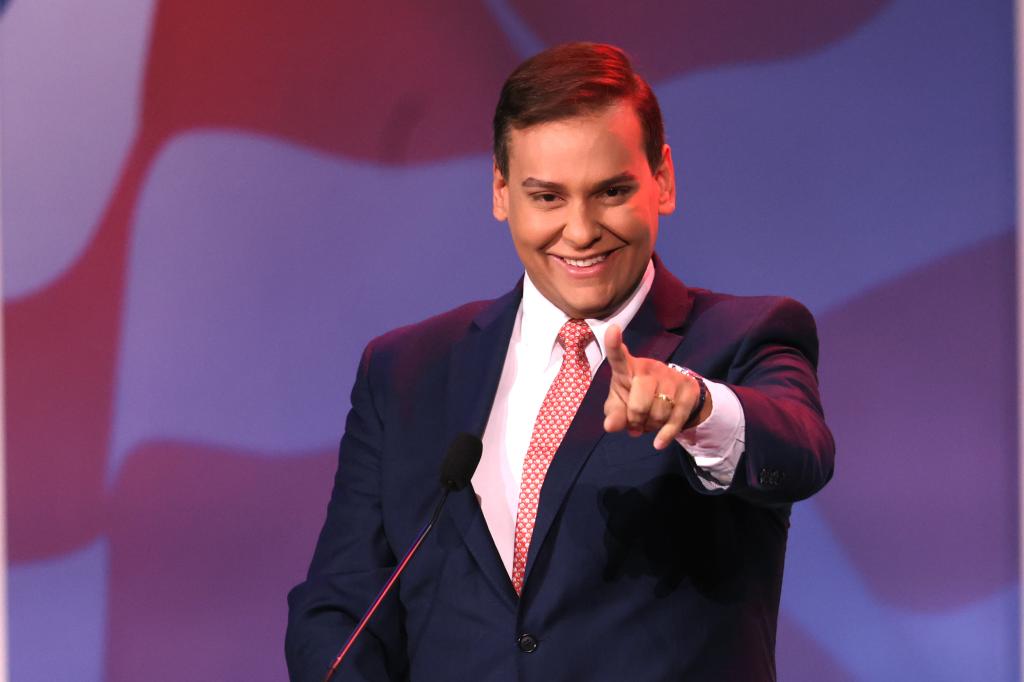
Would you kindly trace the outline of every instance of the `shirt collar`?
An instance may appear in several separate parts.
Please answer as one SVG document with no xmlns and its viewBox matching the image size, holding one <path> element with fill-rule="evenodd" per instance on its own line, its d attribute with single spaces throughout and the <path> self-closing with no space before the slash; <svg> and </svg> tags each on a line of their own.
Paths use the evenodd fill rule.
<svg viewBox="0 0 1024 682">
<path fill-rule="evenodd" d="M 569 318 L 565 313 L 543 296 L 526 273 L 524 279 L 521 315 L 520 341 L 528 355 L 540 362 L 548 362 L 557 340 L 557 333 Z M 604 335 L 610 324 L 617 324 L 624 330 L 630 323 L 652 287 L 655 274 L 653 262 L 649 261 L 646 269 L 637 287 L 627 300 L 611 315 L 603 319 L 586 318 L 586 322 L 593 332 L 597 341 L 602 361 L 606 355 L 604 345 Z"/>
</svg>

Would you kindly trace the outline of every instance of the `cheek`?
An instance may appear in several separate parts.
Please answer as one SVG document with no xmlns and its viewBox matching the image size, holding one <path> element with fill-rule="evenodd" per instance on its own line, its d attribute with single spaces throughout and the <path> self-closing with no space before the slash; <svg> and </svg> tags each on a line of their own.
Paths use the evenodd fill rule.
<svg viewBox="0 0 1024 682">
<path fill-rule="evenodd" d="M 650 241 L 655 233 L 657 222 L 657 213 L 644 203 L 638 202 L 617 207 L 608 213 L 606 224 L 613 230 L 619 232 L 620 236 L 634 245 L 641 246 Z"/>
<path fill-rule="evenodd" d="M 519 248 L 541 249 L 545 247 L 557 238 L 560 232 L 560 224 L 556 212 L 547 212 L 532 210 L 528 207 L 511 210 L 509 216 L 509 224 L 513 239 Z"/>
</svg>

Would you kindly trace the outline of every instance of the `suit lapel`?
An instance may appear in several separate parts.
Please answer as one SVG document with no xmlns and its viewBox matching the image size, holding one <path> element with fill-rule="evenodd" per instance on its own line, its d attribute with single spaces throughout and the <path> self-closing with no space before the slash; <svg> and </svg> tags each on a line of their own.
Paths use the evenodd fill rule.
<svg viewBox="0 0 1024 682">
<path fill-rule="evenodd" d="M 594 377 L 586 395 L 547 472 L 541 491 L 538 510 L 529 550 L 524 581 L 524 592 L 527 587 L 531 570 L 564 501 L 579 473 L 604 434 L 603 423 L 604 419 L 603 406 L 609 391 L 611 372 L 607 362 L 603 362 Z M 682 341 L 681 330 L 690 311 L 692 300 L 686 287 L 666 270 L 658 257 L 654 256 L 656 272 L 652 289 L 623 334 L 624 341 L 632 354 L 664 361 L 670 357 Z"/>
<path fill-rule="evenodd" d="M 494 399 L 522 294 L 521 282 L 516 288 L 487 307 L 475 317 L 470 331 L 453 346 L 449 367 L 448 386 L 445 404 L 447 412 L 445 432 L 448 443 L 457 433 L 466 432 L 482 437 Z M 481 570 L 502 597 L 514 608 L 516 596 L 494 543 L 472 486 L 449 496 L 448 513 L 461 533 L 468 548 Z"/>
</svg>

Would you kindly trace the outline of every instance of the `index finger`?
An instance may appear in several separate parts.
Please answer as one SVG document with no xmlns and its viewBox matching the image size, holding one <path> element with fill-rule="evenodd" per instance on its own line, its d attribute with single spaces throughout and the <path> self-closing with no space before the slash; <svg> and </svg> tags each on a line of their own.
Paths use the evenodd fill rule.
<svg viewBox="0 0 1024 682">
<path fill-rule="evenodd" d="M 609 326 L 605 333 L 605 349 L 607 358 L 613 374 L 628 378 L 632 376 L 632 357 L 627 347 L 623 341 L 621 328 L 614 324 Z"/>
</svg>

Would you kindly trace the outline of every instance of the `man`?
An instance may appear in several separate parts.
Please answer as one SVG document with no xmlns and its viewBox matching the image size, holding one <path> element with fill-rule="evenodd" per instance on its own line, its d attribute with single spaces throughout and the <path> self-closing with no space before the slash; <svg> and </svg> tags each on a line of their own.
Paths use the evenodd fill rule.
<svg viewBox="0 0 1024 682">
<path fill-rule="evenodd" d="M 790 504 L 819 490 L 831 476 L 834 446 L 820 409 L 815 373 L 817 343 L 813 319 L 791 299 L 734 297 L 686 287 L 653 255 L 659 219 L 676 208 L 673 164 L 655 97 L 618 48 L 584 43 L 555 47 L 523 63 L 505 83 L 494 119 L 493 211 L 508 227 L 527 274 L 512 292 L 496 300 L 473 303 L 373 340 L 362 355 L 330 505 L 307 579 L 289 594 L 290 614 L 286 648 L 292 679 L 318 681 L 437 501 L 436 476 L 447 445 L 458 432 L 481 433 L 485 451 L 470 487 L 452 496 L 437 525 L 340 669 L 337 679 L 490 680 L 774 680 L 774 642 Z"/>
</svg>

